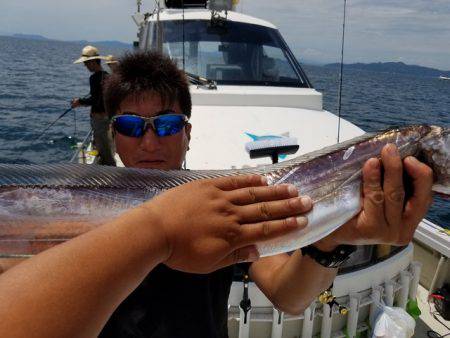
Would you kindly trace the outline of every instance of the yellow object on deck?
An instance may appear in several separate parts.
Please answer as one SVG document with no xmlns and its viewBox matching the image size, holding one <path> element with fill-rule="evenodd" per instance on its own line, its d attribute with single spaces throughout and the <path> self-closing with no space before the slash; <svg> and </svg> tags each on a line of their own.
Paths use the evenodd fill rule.
<svg viewBox="0 0 450 338">
<path fill-rule="evenodd" d="M 445 234 L 450 236 L 450 229 L 442 229 L 440 230 L 439 231 Z"/>
</svg>

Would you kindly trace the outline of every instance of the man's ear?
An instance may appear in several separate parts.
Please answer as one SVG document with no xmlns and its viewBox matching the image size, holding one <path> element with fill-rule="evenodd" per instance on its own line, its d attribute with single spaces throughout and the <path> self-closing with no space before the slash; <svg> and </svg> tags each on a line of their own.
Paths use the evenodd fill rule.
<svg viewBox="0 0 450 338">
<path fill-rule="evenodd" d="M 192 125 L 189 123 L 188 122 L 185 126 L 185 130 L 188 141 L 190 141 L 191 137 L 191 133 Z"/>
<path fill-rule="evenodd" d="M 112 121 L 109 126 L 109 127 L 113 141 L 114 141 L 116 132 L 114 126 L 113 128 Z"/>
<path fill-rule="evenodd" d="M 189 145 L 191 137 L 191 133 L 192 125 L 189 123 L 188 122 L 185 126 L 185 131 L 187 139 L 186 150 L 187 152 L 190 148 Z"/>
</svg>

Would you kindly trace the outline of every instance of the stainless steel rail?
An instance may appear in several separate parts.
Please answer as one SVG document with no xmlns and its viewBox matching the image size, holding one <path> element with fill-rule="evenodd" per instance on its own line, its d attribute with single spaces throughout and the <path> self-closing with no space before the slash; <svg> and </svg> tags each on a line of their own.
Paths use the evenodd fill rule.
<svg viewBox="0 0 450 338">
<path fill-rule="evenodd" d="M 77 149 L 74 154 L 70 160 L 70 163 L 74 163 L 78 160 L 80 152 L 86 148 L 88 144 L 91 140 L 91 135 L 92 137 L 93 130 L 91 129 L 88 133 L 84 139 L 81 144 L 77 143 Z"/>
</svg>

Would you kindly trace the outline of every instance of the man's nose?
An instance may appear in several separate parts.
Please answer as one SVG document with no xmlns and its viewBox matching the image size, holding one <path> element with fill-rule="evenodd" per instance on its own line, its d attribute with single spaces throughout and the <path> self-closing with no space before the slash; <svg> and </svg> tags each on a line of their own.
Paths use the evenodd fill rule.
<svg viewBox="0 0 450 338">
<path fill-rule="evenodd" d="M 161 141 L 160 139 L 152 128 L 147 128 L 141 140 L 140 147 L 148 151 L 152 151 L 159 148 L 161 145 Z"/>
</svg>

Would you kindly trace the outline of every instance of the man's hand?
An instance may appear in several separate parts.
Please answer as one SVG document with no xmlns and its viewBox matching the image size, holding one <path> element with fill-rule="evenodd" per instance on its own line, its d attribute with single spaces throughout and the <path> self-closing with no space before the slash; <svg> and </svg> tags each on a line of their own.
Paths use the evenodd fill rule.
<svg viewBox="0 0 450 338">
<path fill-rule="evenodd" d="M 71 108 L 76 108 L 82 105 L 81 104 L 79 101 L 79 98 L 74 98 L 73 100 L 72 98 L 71 104 Z"/>
<path fill-rule="evenodd" d="M 307 211 L 298 195 L 297 189 L 291 185 L 265 186 L 266 182 L 261 176 L 239 176 L 197 181 L 172 189 L 143 205 L 141 210 L 151 217 L 159 225 L 165 245 L 164 263 L 172 268 L 184 271 L 198 273 L 206 273 L 231 264 L 258 259 L 258 253 L 254 244 L 260 241 L 270 239 L 298 229 L 306 224 L 295 217 L 290 217 Z"/>
<path fill-rule="evenodd" d="M 356 216 L 333 233 L 315 244 L 320 249 L 325 251 L 331 250 L 340 244 L 379 244 L 406 245 L 412 240 L 415 230 L 427 211 L 432 202 L 432 192 L 433 174 L 430 168 L 413 157 L 408 157 L 402 162 L 395 145 L 389 144 L 382 149 L 381 159 L 384 170 L 384 175 L 382 179 L 381 165 L 379 160 L 375 158 L 369 159 L 363 167 L 363 194 L 362 211 Z M 405 202 L 405 190 L 403 184 L 403 167 L 412 179 L 414 191 L 413 195 Z"/>
</svg>

